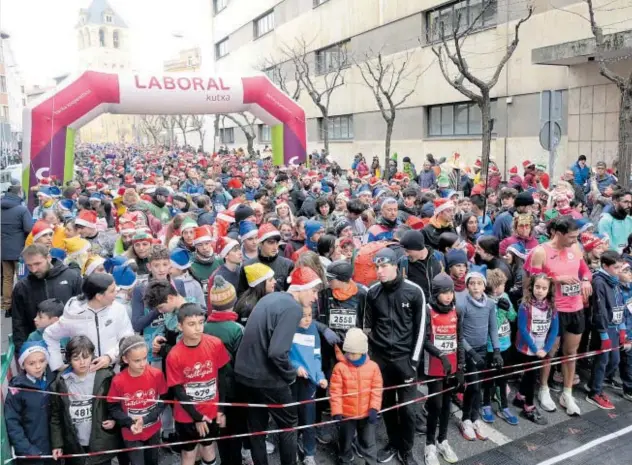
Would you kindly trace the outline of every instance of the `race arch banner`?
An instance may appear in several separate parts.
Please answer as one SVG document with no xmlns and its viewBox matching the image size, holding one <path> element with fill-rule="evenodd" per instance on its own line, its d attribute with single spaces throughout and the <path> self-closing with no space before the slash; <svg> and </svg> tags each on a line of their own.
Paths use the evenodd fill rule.
<svg viewBox="0 0 632 465">
<path fill-rule="evenodd" d="M 306 159 L 306 122 L 304 110 L 295 102 L 274 85 L 266 76 L 243 77 L 226 75 L 218 76 L 207 76 L 196 74 L 173 74 L 151 75 L 106 73 L 93 71 L 86 71 L 77 76 L 69 77 L 53 90 L 43 96 L 24 110 L 23 119 L 24 136 L 23 147 L 23 185 L 27 191 L 43 177 L 55 176 L 65 182 L 72 179 L 74 162 L 74 139 L 76 131 L 102 113 L 125 114 L 212 114 L 233 113 L 247 111 L 272 128 L 273 142 L 273 161 L 275 165 L 304 163 Z"/>
</svg>

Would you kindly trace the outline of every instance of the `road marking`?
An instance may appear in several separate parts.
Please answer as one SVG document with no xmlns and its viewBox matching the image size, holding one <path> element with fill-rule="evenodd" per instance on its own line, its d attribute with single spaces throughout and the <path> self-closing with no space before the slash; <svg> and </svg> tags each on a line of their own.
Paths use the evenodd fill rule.
<svg viewBox="0 0 632 465">
<path fill-rule="evenodd" d="M 596 446 L 622 436 L 632 431 L 632 425 L 602 437 L 596 439 L 570 451 L 539 463 L 538 465 L 553 465 L 569 458 L 577 455 Z"/>
<path fill-rule="evenodd" d="M 496 429 L 485 423 L 481 421 L 484 425 L 485 431 L 488 435 L 489 441 L 490 441 L 500 446 L 508 443 L 513 440 L 507 436 L 506 436 Z M 462 418 L 462 411 L 459 410 L 458 412 L 454 413 L 454 416 L 460 419 Z"/>
</svg>

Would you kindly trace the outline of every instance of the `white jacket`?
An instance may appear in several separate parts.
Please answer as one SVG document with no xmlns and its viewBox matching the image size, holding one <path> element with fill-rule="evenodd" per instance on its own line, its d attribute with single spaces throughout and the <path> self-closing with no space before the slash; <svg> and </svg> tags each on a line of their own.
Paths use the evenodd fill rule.
<svg viewBox="0 0 632 465">
<path fill-rule="evenodd" d="M 61 353 L 60 342 L 62 338 L 83 335 L 87 336 L 95 345 L 96 357 L 108 355 L 114 364 L 118 361 L 119 349 L 119 341 L 124 337 L 134 334 L 130 319 L 124 306 L 116 301 L 110 306 L 96 312 L 89 308 L 86 300 L 81 300 L 77 297 L 73 297 L 66 304 L 63 314 L 59 320 L 45 329 L 43 338 L 48 347 L 50 358 L 49 364 L 52 370 L 56 370 L 64 364 Z"/>
</svg>

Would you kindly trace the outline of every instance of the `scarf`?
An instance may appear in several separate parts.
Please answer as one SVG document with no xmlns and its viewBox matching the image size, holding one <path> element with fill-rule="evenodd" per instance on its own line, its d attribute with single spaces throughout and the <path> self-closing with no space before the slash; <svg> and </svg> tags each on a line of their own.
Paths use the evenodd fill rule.
<svg viewBox="0 0 632 465">
<path fill-rule="evenodd" d="M 238 317 L 237 313 L 231 311 L 225 310 L 227 311 L 221 311 L 213 310 L 209 316 L 208 321 L 211 322 L 220 322 L 233 321 L 237 321 Z"/>
<path fill-rule="evenodd" d="M 452 225 L 453 224 L 449 221 L 443 221 L 436 215 L 430 219 L 429 223 L 437 229 L 441 229 L 451 227 Z"/>
<path fill-rule="evenodd" d="M 332 289 L 332 293 L 335 299 L 339 301 L 346 301 L 354 296 L 358 293 L 358 289 L 357 285 L 354 281 L 350 281 L 344 288 L 336 289 Z"/>
<path fill-rule="evenodd" d="M 478 300 L 473 297 L 468 293 L 468 294 L 467 298 L 470 303 L 475 306 L 481 308 L 485 307 L 488 303 L 488 299 L 486 295 L 484 293 L 482 296 L 481 300 Z"/>
<path fill-rule="evenodd" d="M 431 307 L 439 313 L 444 314 L 448 313 L 450 311 L 454 308 L 454 304 L 452 303 L 448 305 L 441 304 L 436 298 L 435 296 L 431 296 L 430 303 Z"/>
<path fill-rule="evenodd" d="M 450 275 L 454 283 L 455 292 L 460 292 L 466 289 L 465 278 L 465 276 L 458 278 L 452 275 Z"/>
<path fill-rule="evenodd" d="M 532 307 L 534 307 L 541 311 L 545 311 L 549 310 L 549 303 L 546 299 L 541 301 L 536 301 L 535 297 L 531 303 Z"/>
<path fill-rule="evenodd" d="M 215 257 L 213 254 L 209 257 L 205 257 L 199 254 L 196 249 L 195 255 L 195 259 L 198 263 L 206 265 L 211 263 L 214 261 Z"/>
<path fill-rule="evenodd" d="M 358 360 L 354 361 L 350 360 L 347 356 L 346 358 L 349 363 L 356 367 L 360 367 L 361 366 L 366 362 L 367 354 L 363 354 Z"/>
</svg>

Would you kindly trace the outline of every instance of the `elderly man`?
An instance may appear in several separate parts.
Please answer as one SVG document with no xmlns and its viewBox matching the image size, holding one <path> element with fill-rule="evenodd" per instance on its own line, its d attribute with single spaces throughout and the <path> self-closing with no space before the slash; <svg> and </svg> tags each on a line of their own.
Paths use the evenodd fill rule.
<svg viewBox="0 0 632 465">
<path fill-rule="evenodd" d="M 367 242 L 370 242 L 382 240 L 392 240 L 395 229 L 401 224 L 401 220 L 398 219 L 398 202 L 395 198 L 389 197 L 384 199 L 381 205 L 380 214 L 375 224 L 368 229 L 367 236 Z"/>
</svg>

